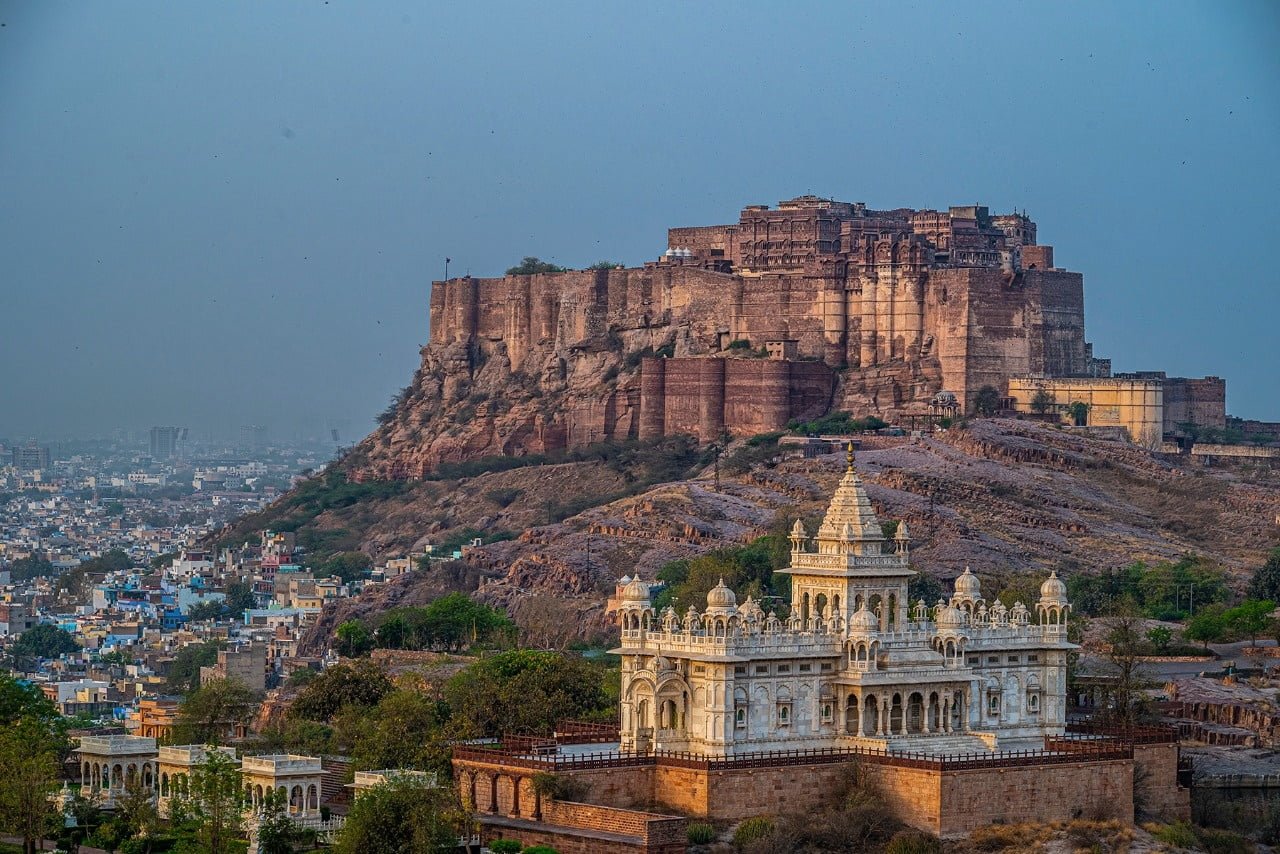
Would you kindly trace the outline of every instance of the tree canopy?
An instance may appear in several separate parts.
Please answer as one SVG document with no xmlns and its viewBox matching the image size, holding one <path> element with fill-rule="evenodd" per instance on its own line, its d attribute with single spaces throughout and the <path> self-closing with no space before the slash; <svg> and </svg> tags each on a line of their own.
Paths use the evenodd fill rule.
<svg viewBox="0 0 1280 854">
<path fill-rule="evenodd" d="M 39 624 L 23 632 L 11 646 L 10 651 L 15 659 L 50 659 L 79 650 L 81 646 L 70 633 L 51 624 Z"/>
<path fill-rule="evenodd" d="M 34 554 L 14 561 L 8 567 L 12 581 L 16 583 L 40 577 L 49 577 L 57 571 L 49 560 L 38 554 Z"/>
<path fill-rule="evenodd" d="M 535 256 L 525 256 L 521 263 L 506 270 L 506 275 L 531 275 L 543 273 L 553 273 L 564 272 L 566 269 L 549 262 L 545 262 Z"/>
<path fill-rule="evenodd" d="M 196 689 L 199 685 L 200 667 L 214 665 L 217 660 L 217 654 L 221 644 L 216 641 L 188 644 L 180 648 L 169 667 L 167 679 L 169 691 L 184 693 Z"/>
<path fill-rule="evenodd" d="M 475 644 L 491 644 L 512 636 L 515 624 L 501 611 L 479 603 L 462 593 L 455 592 L 434 600 L 426 606 L 397 608 L 385 613 L 377 626 L 375 646 L 383 648 L 458 650 Z"/>
<path fill-rule="evenodd" d="M 1280 602 L 1280 548 L 1275 548 L 1271 552 L 1266 562 L 1254 572 L 1248 587 L 1247 596 L 1252 599 L 1267 600 Z"/>
<path fill-rule="evenodd" d="M 548 733 L 558 721 L 595 716 L 614 712 L 605 690 L 606 669 L 579 658 L 549 651 L 514 650 L 493 655 L 474 664 L 452 677 L 445 687 L 445 696 L 460 731 L 469 736 L 499 736 L 505 733 Z"/>
<path fill-rule="evenodd" d="M 466 828 L 467 817 L 452 786 L 434 786 L 425 781 L 409 779 L 397 779 L 378 785 L 363 793 L 355 800 L 334 846 L 334 854 L 427 854 L 452 849 Z"/>
<path fill-rule="evenodd" d="M 987 416 L 993 415 L 999 410 L 1001 399 L 999 391 L 991 385 L 984 385 L 977 392 L 974 398 L 973 408 L 976 413 Z"/>
<path fill-rule="evenodd" d="M 387 673 L 369 660 L 350 664 L 341 664 L 330 667 L 308 682 L 290 708 L 289 717 L 322 722 L 331 722 L 342 708 L 349 705 L 370 708 L 377 705 L 394 687 Z"/>
<path fill-rule="evenodd" d="M 220 744 L 235 734 L 237 727 L 247 727 L 257 710 L 257 699 L 249 687 L 237 679 L 215 679 L 198 688 L 187 696 L 180 705 L 174 735 L 178 744 Z"/>
</svg>

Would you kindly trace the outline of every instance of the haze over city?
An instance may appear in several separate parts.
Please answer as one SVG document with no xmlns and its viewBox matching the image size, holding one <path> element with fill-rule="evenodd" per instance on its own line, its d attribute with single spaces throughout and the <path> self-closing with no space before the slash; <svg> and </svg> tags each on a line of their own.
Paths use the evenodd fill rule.
<svg viewBox="0 0 1280 854">
<path fill-rule="evenodd" d="M 1090 340 L 1119 369 L 1226 377 L 1230 415 L 1280 419 L 1273 326 L 1280 309 L 1270 249 L 1280 238 L 1276 215 L 1280 11 L 1264 3 L 1148 5 L 829 6 L 782 12 L 777 6 L 712 4 L 621 9 L 585 4 L 426 6 L 414 3 L 360 4 L 334 1 L 281 5 L 0 3 L 0 255 L 5 261 L 0 435 L 84 435 L 172 422 L 229 435 L 242 423 L 265 423 L 281 434 L 345 419 L 355 440 L 410 376 L 427 335 L 428 286 L 445 272 L 495 276 L 528 254 L 575 268 L 606 259 L 637 265 L 663 252 L 667 227 L 730 221 L 741 207 L 811 193 L 883 207 L 984 203 L 994 211 L 1027 210 L 1062 266 L 1083 273 Z"/>
</svg>

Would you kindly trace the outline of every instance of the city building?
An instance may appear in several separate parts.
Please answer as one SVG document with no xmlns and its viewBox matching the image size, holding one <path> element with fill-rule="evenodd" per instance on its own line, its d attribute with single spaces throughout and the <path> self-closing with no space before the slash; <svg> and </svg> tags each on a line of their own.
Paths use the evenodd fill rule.
<svg viewBox="0 0 1280 854">
<path fill-rule="evenodd" d="M 33 440 L 24 445 L 12 447 L 11 456 L 12 465 L 20 472 L 30 472 L 48 470 L 51 464 L 50 451 L 48 447 L 40 446 Z"/>
<path fill-rule="evenodd" d="M 180 442 L 186 438 L 187 428 L 183 427 L 163 426 L 153 426 L 150 431 L 150 453 L 153 458 L 159 460 L 168 460 L 180 456 Z"/>
</svg>

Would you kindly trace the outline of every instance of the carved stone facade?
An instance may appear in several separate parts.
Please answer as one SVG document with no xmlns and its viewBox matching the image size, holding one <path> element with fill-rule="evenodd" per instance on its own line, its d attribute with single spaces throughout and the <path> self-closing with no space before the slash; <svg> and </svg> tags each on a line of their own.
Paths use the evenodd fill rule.
<svg viewBox="0 0 1280 854">
<path fill-rule="evenodd" d="M 637 579 L 626 584 L 618 606 L 622 637 L 621 746 L 624 751 L 683 751 L 715 757 L 766 751 L 852 747 L 940 754 L 1043 747 L 1046 738 L 1064 734 L 1067 654 L 1075 647 L 1066 638 L 1067 602 L 1065 585 L 1054 575 L 1044 582 L 1034 615 L 1026 605 L 984 601 L 978 579 L 966 570 L 949 601 L 908 603 L 909 533 L 902 522 L 894 539 L 886 540 L 849 454 L 849 465 L 816 536 L 810 539 L 798 521 L 791 534 L 791 602 L 787 619 L 768 614 L 751 598 L 741 604 L 723 583 L 709 593 L 705 610 L 653 610 L 648 583 Z"/>
</svg>

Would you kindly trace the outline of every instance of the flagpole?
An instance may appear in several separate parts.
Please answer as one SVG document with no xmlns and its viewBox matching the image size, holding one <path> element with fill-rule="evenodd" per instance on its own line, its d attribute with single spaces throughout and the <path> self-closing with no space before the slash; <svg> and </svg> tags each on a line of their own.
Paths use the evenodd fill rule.
<svg viewBox="0 0 1280 854">
<path fill-rule="evenodd" d="M 448 270 L 449 264 L 451 260 L 450 258 L 446 257 L 445 261 L 444 276 L 444 280 L 447 281 L 448 279 Z"/>
</svg>

